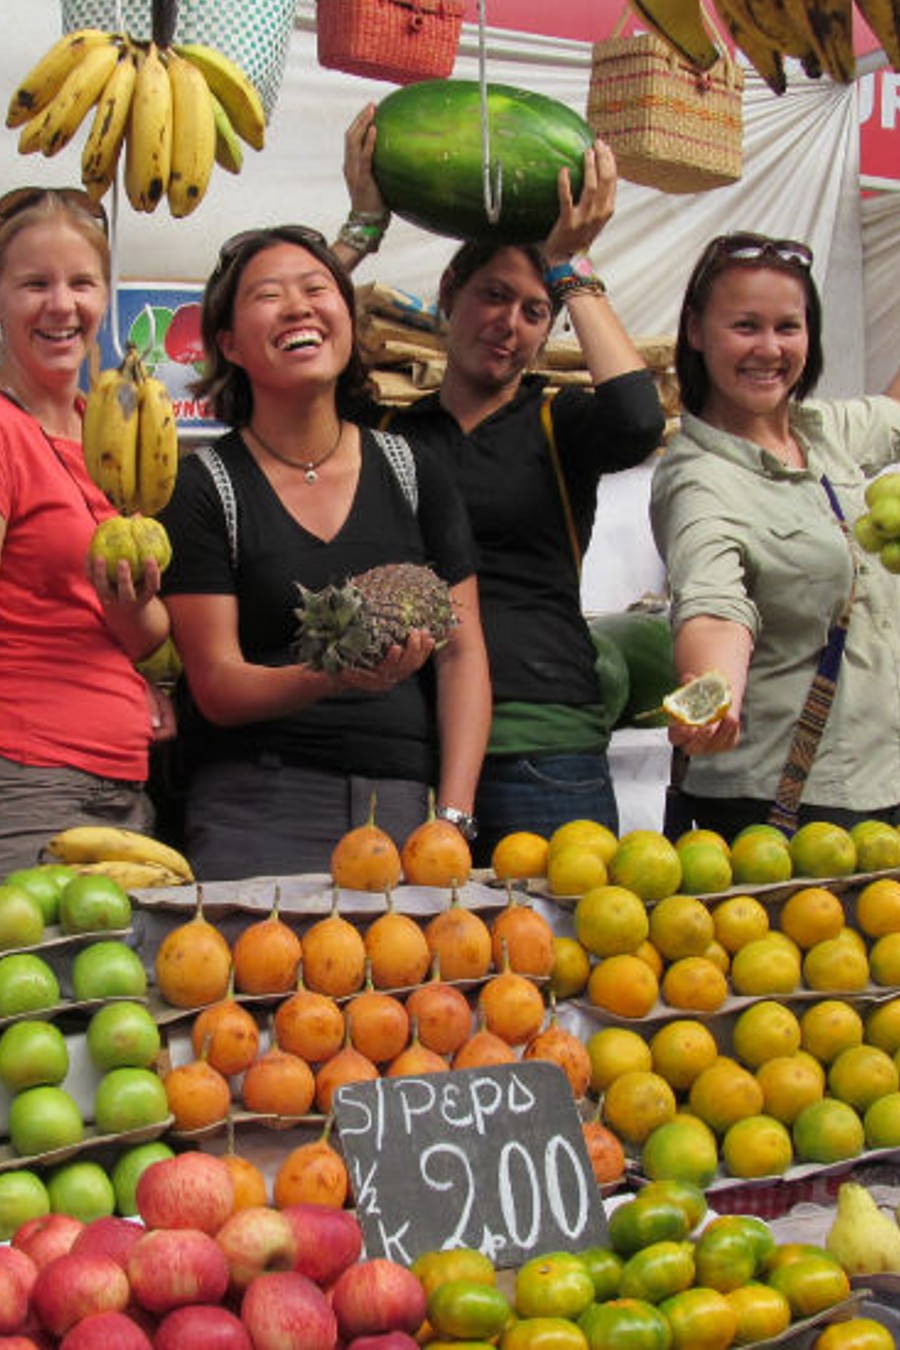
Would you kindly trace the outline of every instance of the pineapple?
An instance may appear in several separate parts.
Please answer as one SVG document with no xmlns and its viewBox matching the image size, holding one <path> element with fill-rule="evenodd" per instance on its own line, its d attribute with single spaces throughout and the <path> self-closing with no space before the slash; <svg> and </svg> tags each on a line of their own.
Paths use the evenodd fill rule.
<svg viewBox="0 0 900 1350">
<path fill-rule="evenodd" d="M 428 567 L 407 563 L 381 565 L 349 579 L 343 586 L 329 586 L 315 593 L 296 582 L 301 604 L 295 611 L 299 625 L 293 649 L 299 662 L 332 675 L 347 669 L 371 669 L 379 664 L 392 644 L 405 642 L 412 629 L 428 629 L 438 645 L 444 644 L 456 622 L 447 584 Z"/>
</svg>

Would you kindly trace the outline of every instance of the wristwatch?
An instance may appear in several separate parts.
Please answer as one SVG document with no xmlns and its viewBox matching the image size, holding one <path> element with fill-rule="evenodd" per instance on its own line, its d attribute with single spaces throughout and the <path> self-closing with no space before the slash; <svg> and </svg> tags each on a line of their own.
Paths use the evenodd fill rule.
<svg viewBox="0 0 900 1350">
<path fill-rule="evenodd" d="M 436 817 L 447 821 L 456 827 L 466 840 L 472 841 L 477 835 L 478 831 L 477 819 L 473 816 L 453 807 L 438 807 L 435 812 Z"/>
</svg>

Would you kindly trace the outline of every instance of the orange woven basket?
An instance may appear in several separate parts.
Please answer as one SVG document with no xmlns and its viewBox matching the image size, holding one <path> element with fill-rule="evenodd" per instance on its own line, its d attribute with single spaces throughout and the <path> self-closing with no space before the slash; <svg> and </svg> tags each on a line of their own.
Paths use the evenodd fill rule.
<svg viewBox="0 0 900 1350">
<path fill-rule="evenodd" d="M 453 69 L 464 15 L 464 0 L 317 0 L 317 55 L 321 65 L 357 75 L 404 84 L 426 79 L 448 77 Z"/>
</svg>

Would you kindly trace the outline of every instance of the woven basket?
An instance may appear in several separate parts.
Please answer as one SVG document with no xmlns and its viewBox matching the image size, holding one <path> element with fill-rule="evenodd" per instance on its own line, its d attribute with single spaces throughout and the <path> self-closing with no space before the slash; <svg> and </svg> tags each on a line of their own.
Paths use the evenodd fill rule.
<svg viewBox="0 0 900 1350">
<path fill-rule="evenodd" d="M 709 72 L 701 73 L 682 60 L 666 43 L 651 33 L 627 37 L 614 37 L 594 43 L 586 118 L 595 132 L 609 143 L 616 156 L 619 174 L 625 179 L 672 193 L 698 192 L 736 182 L 742 174 L 742 107 L 743 73 L 730 58 L 722 57 Z"/>
<path fill-rule="evenodd" d="M 464 15 L 464 0 L 317 0 L 317 55 L 321 65 L 361 76 L 404 84 L 426 79 L 448 77 L 453 69 Z"/>
<path fill-rule="evenodd" d="M 274 109 L 282 82 L 290 35 L 295 22 L 298 0 L 180 0 L 175 37 L 178 42 L 201 42 L 218 48 L 243 69 L 260 93 L 268 119 Z M 112 30 L 117 28 L 117 13 L 121 13 L 126 31 L 140 41 L 149 39 L 151 26 L 151 0 L 122 0 L 118 12 L 115 0 L 61 0 L 63 30 L 67 32 L 84 26 Z"/>
</svg>

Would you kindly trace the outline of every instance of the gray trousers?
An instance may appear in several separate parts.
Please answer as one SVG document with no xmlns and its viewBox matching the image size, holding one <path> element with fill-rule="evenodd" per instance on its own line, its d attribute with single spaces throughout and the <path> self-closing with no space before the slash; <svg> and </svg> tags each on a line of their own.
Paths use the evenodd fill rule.
<svg viewBox="0 0 900 1350">
<path fill-rule="evenodd" d="M 37 864 L 42 849 L 53 834 L 71 826 L 108 824 L 147 833 L 152 832 L 154 817 L 153 807 L 141 783 L 107 779 L 73 768 L 23 765 L 0 757 L 0 878 L 13 870 Z"/>
<path fill-rule="evenodd" d="M 331 852 L 343 833 L 367 820 L 372 793 L 377 794 L 376 823 L 401 847 L 405 839 L 427 816 L 427 784 L 407 780 L 370 778 L 321 772 L 283 763 L 277 755 L 263 756 L 256 761 L 229 761 L 205 766 L 194 773 L 187 791 L 184 844 L 196 876 L 201 880 L 228 880 L 254 876 L 283 876 L 329 871 Z"/>
</svg>

